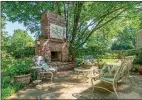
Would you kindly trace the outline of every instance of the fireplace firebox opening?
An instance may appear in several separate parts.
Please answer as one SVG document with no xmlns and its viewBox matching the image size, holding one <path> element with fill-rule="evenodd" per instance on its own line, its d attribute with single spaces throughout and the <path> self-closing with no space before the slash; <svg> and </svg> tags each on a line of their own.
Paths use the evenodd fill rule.
<svg viewBox="0 0 142 100">
<path fill-rule="evenodd" d="M 51 51 L 51 61 L 61 61 L 61 51 Z"/>
</svg>

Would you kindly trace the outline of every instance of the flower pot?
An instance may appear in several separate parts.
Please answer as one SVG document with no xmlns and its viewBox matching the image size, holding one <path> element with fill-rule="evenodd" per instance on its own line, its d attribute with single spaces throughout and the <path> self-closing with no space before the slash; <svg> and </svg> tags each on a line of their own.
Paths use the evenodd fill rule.
<svg viewBox="0 0 142 100">
<path fill-rule="evenodd" d="M 14 76 L 14 82 L 16 82 L 28 84 L 30 83 L 31 75 L 29 74 L 25 75 L 22 75 Z"/>
<path fill-rule="evenodd" d="M 138 71 L 141 76 L 142 74 L 142 68 L 138 68 Z"/>
<path fill-rule="evenodd" d="M 85 69 L 88 69 L 92 67 L 92 65 L 86 64 L 82 64 L 81 67 Z"/>
<path fill-rule="evenodd" d="M 138 72 L 138 68 L 134 68 L 134 72 Z"/>
</svg>

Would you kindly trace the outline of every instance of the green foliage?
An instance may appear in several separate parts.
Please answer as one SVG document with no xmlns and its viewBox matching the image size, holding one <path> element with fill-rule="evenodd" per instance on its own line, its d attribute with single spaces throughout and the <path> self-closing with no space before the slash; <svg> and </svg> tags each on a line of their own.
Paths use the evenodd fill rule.
<svg viewBox="0 0 142 100">
<path fill-rule="evenodd" d="M 4 47 L 5 47 L 7 52 L 14 56 L 14 57 L 19 58 L 28 57 L 35 54 L 33 53 L 35 52 L 34 49 L 33 45 L 34 47 L 33 39 L 29 36 L 27 32 L 19 29 L 17 30 L 15 30 L 13 36 L 11 37 L 6 41 L 4 42 L 8 44 L 3 46 Z"/>
<path fill-rule="evenodd" d="M 6 99 L 6 98 L 15 92 L 14 88 L 9 86 L 10 87 L 4 88 L 2 88 L 2 99 Z"/>
<path fill-rule="evenodd" d="M 131 56 L 138 55 L 139 50 L 135 49 L 132 49 L 128 50 L 123 50 L 123 54 L 126 56 Z"/>
<path fill-rule="evenodd" d="M 136 64 L 134 64 L 134 68 L 139 69 L 137 68 L 142 68 L 142 65 Z"/>
<path fill-rule="evenodd" d="M 2 49 L 1 53 L 2 58 L 1 62 L 2 68 L 1 66 L 2 72 L 1 70 L 2 75 L 1 80 L 2 86 L 1 84 L 2 90 L 2 99 L 6 99 L 9 96 L 21 89 L 25 86 L 23 83 L 13 83 L 13 76 L 23 74 L 27 74 L 27 73 L 32 75 L 32 79 L 34 78 L 35 80 L 35 76 L 33 76 L 33 71 L 30 70 L 31 65 L 32 67 L 33 61 L 32 63 L 32 58 L 25 58 L 27 57 L 31 57 L 29 56 L 34 55 L 34 47 L 32 38 L 24 31 L 20 30 L 15 30 L 15 32 L 13 36 L 12 37 L 7 34 L 4 29 L 5 29 L 6 21 L 6 17 L 3 16 L 3 12 L 2 15 L 2 30 L 1 34 L 2 38 Z M 20 58 L 22 59 L 17 59 L 14 57 Z M 19 54 L 19 56 L 16 55 Z M 24 58 L 21 58 L 22 57 Z"/>
<path fill-rule="evenodd" d="M 8 68 L 9 68 L 15 65 L 17 61 L 16 60 L 15 58 L 10 55 L 10 54 L 5 51 L 3 51 L 2 54 L 2 58 L 1 63 L 2 61 L 2 67 L 1 67 L 3 72 L 6 72 Z"/>
<path fill-rule="evenodd" d="M 104 34 L 97 33 L 95 34 L 91 37 L 89 39 L 87 43 L 80 49 L 79 50 L 77 53 L 77 56 L 80 57 L 86 55 L 93 55 L 94 58 L 103 58 L 108 50 L 107 47 L 108 44 L 107 39 L 104 38 Z"/>
<path fill-rule="evenodd" d="M 113 43 L 111 49 L 114 50 L 124 50 L 133 49 L 135 45 L 136 35 L 136 30 L 131 28 L 125 28 L 122 33 L 119 33 L 116 37 L 117 40 Z"/>
<path fill-rule="evenodd" d="M 76 60 L 76 66 L 79 67 L 80 67 L 80 63 L 81 65 L 83 61 L 83 58 L 76 58 L 75 62 Z"/>
<path fill-rule="evenodd" d="M 12 52 L 12 55 L 16 58 L 30 57 L 34 55 L 35 53 L 35 47 L 25 47 L 24 49 L 20 50 L 19 50 Z"/>
<path fill-rule="evenodd" d="M 31 67 L 33 63 L 32 64 L 32 59 L 27 59 L 29 58 L 25 59 L 26 58 L 22 59 L 19 59 L 11 66 L 6 70 L 8 71 L 10 76 L 19 75 L 27 74 L 30 73 L 30 69 L 31 71 L 30 67 Z M 5 62 L 4 61 L 4 63 L 5 63 Z"/>
<path fill-rule="evenodd" d="M 6 87 L 4 86 L 8 84 L 11 82 L 11 77 L 10 76 L 6 76 L 2 78 L 2 87 Z"/>
<path fill-rule="evenodd" d="M 19 90 L 23 88 L 24 86 L 24 84 L 22 83 L 13 83 L 13 76 L 17 75 L 26 74 L 31 74 L 32 78 L 33 81 L 36 77 L 36 75 L 34 75 L 34 72 L 30 70 L 33 64 L 32 59 L 33 58 L 26 58 L 20 59 L 16 59 L 7 53 L 5 52 L 3 52 L 2 55 L 2 77 L 1 81 L 2 85 L 2 99 L 6 99 L 6 98 L 14 93 Z"/>
<path fill-rule="evenodd" d="M 13 84 L 8 84 L 8 85 L 3 87 L 4 84 L 2 84 L 2 92 L 1 90 L 2 94 L 2 99 L 5 99 L 10 96 L 14 93 L 21 89 L 25 86 L 23 83 L 11 83 Z M 5 84 L 7 84 L 6 82 Z"/>
<path fill-rule="evenodd" d="M 111 53 L 113 53 L 117 54 L 117 58 L 121 58 L 127 56 L 135 56 L 134 62 L 132 63 L 137 64 L 138 64 L 142 65 L 142 49 L 137 50 L 139 49 L 132 49 L 130 50 L 123 50 L 111 51 Z"/>
<path fill-rule="evenodd" d="M 142 65 L 142 50 L 141 48 L 138 52 L 134 61 L 135 64 L 139 64 Z"/>
<path fill-rule="evenodd" d="M 44 12 L 49 10 L 49 11 L 57 13 L 57 12 L 61 12 L 61 15 L 66 17 L 65 18 L 67 23 L 66 24 L 67 33 L 72 37 L 70 40 L 70 51 L 74 52 L 79 52 L 74 50 L 80 49 L 83 45 L 83 44 L 87 42 L 94 32 L 99 31 L 105 31 L 105 33 L 114 34 L 116 33 L 116 30 L 122 30 L 124 26 L 128 26 L 132 25 L 138 26 L 141 22 L 140 18 L 139 17 L 141 10 L 141 5 L 139 8 L 135 6 L 142 4 L 139 2 L 69 2 L 71 1 L 65 2 L 36 2 L 32 1 L 34 2 L 2 2 L 2 13 L 5 13 L 10 21 L 14 22 L 17 21 L 24 24 L 33 34 L 35 32 L 39 34 L 41 33 L 40 26 L 40 20 L 41 16 Z M 112 25 L 111 21 L 112 22 L 114 23 Z M 136 14 L 135 15 L 135 16 L 132 15 Z M 105 30 L 103 29 L 106 28 Z"/>
</svg>

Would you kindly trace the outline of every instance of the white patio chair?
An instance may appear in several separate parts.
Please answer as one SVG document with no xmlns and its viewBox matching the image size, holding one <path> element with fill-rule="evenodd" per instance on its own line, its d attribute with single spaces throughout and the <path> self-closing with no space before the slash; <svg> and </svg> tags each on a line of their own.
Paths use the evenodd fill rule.
<svg viewBox="0 0 142 100">
<path fill-rule="evenodd" d="M 131 73 L 130 73 L 133 67 L 133 62 L 135 58 L 135 56 L 126 56 L 128 57 L 124 57 L 127 59 L 128 63 L 128 68 L 127 72 L 128 70 L 127 78 L 130 80 L 131 84 L 136 85 L 134 84 L 133 83 L 130 77 L 134 78 L 134 79 L 136 78 L 132 76 Z"/>
<path fill-rule="evenodd" d="M 114 92 L 113 92 L 106 88 L 99 86 L 94 85 L 93 81 L 97 79 L 96 78 L 92 78 L 91 81 L 93 89 L 93 92 L 95 87 L 98 88 L 100 88 L 110 92 L 116 95 L 117 97 L 118 98 L 119 98 L 118 94 L 116 90 L 117 86 L 117 83 L 123 79 L 124 78 L 128 78 L 128 76 L 130 64 L 132 60 L 131 60 L 127 58 L 126 57 L 123 61 L 122 59 L 122 62 L 120 66 L 117 66 L 118 69 L 114 71 L 116 72 L 112 72 L 115 74 L 109 76 L 109 77 L 104 75 L 103 77 L 103 74 L 99 76 L 99 79 L 104 82 L 112 84 Z"/>
<path fill-rule="evenodd" d="M 54 73 L 58 72 L 57 71 L 57 67 L 54 67 L 50 66 L 47 64 L 42 56 L 34 56 L 33 60 L 35 64 L 35 66 L 38 68 L 36 69 L 38 72 L 38 79 L 48 78 L 47 79 L 49 78 L 46 76 L 47 74 L 51 74 L 51 77 L 49 79 L 52 81 L 54 76 Z"/>
</svg>

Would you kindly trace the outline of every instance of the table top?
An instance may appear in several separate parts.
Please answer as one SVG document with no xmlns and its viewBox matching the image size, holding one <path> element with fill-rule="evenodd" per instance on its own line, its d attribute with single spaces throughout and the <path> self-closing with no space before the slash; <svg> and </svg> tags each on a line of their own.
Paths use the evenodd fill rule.
<svg viewBox="0 0 142 100">
<path fill-rule="evenodd" d="M 80 67 L 74 68 L 75 71 L 92 71 L 97 69 L 97 66 L 94 66 L 90 68 L 86 68 Z"/>
</svg>

